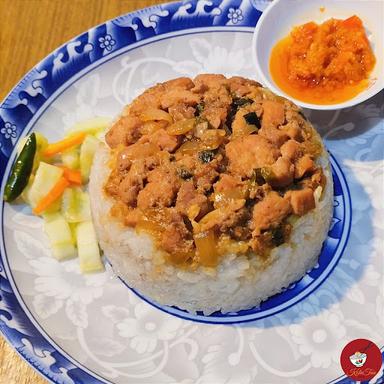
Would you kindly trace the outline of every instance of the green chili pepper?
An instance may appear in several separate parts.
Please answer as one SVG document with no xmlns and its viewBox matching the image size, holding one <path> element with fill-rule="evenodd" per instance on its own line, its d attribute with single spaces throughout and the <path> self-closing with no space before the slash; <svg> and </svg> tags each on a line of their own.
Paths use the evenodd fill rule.
<svg viewBox="0 0 384 384">
<path fill-rule="evenodd" d="M 272 229 L 271 232 L 272 237 L 272 241 L 275 246 L 279 246 L 285 242 L 284 229 L 281 224 L 277 227 Z"/>
<path fill-rule="evenodd" d="M 260 120 L 255 112 L 250 112 L 246 114 L 245 113 L 244 118 L 247 124 L 251 125 L 255 125 L 259 130 L 261 127 L 261 125 Z"/>
<path fill-rule="evenodd" d="M 36 137 L 34 132 L 28 138 L 25 144 L 16 161 L 13 166 L 12 170 L 5 187 L 4 196 L 4 201 L 11 202 L 17 198 L 22 192 L 27 185 L 32 171 L 35 153 L 36 153 Z"/>
<path fill-rule="evenodd" d="M 261 173 L 261 168 L 257 168 L 253 170 L 253 172 L 252 176 L 250 180 L 252 183 L 256 183 L 257 185 L 261 185 L 265 184 L 265 181 Z"/>
<path fill-rule="evenodd" d="M 253 173 L 250 179 L 252 183 L 255 183 L 259 185 L 262 185 L 271 181 L 275 178 L 275 176 L 272 170 L 268 167 L 264 167 L 260 168 L 253 169 Z"/>
<path fill-rule="evenodd" d="M 276 177 L 272 170 L 268 167 L 263 167 L 259 169 L 261 170 L 260 171 L 261 175 L 267 183 L 275 179 Z"/>
<path fill-rule="evenodd" d="M 235 96 L 233 96 L 233 100 L 231 104 L 230 109 L 228 113 L 226 122 L 226 126 L 229 132 L 229 134 L 232 133 L 232 125 L 234 118 L 236 114 L 239 109 L 240 108 L 253 103 L 253 100 L 248 98 L 239 98 Z"/>
<path fill-rule="evenodd" d="M 205 106 L 205 103 L 204 102 L 200 102 L 196 107 L 195 116 L 200 116 L 204 110 Z"/>
<path fill-rule="evenodd" d="M 249 98 L 234 98 L 233 100 L 233 104 L 237 107 L 242 107 L 246 105 L 252 104 L 253 102 L 253 100 Z"/>
<path fill-rule="evenodd" d="M 215 151 L 211 150 L 205 150 L 200 152 L 199 151 L 198 157 L 200 161 L 204 163 L 208 163 L 212 161 L 214 159 L 215 155 Z"/>
<path fill-rule="evenodd" d="M 188 170 L 183 168 L 178 171 L 179 175 L 183 180 L 187 180 L 191 178 L 194 175 Z"/>
</svg>

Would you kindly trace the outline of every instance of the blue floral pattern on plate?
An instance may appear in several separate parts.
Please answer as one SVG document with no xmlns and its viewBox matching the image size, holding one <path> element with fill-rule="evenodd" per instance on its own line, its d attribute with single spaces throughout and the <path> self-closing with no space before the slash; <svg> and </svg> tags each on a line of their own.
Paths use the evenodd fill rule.
<svg viewBox="0 0 384 384">
<path fill-rule="evenodd" d="M 99 37 L 98 41 L 101 43 L 99 44 L 100 48 L 106 49 L 107 51 L 111 51 L 116 43 L 116 42 L 109 33 L 103 37 Z"/>
</svg>

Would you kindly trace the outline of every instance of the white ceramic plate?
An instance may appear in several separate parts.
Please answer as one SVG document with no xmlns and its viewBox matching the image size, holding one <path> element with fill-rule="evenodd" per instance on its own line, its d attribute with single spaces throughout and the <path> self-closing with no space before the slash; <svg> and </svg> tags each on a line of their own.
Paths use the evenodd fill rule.
<svg viewBox="0 0 384 384">
<path fill-rule="evenodd" d="M 332 155 L 336 184 L 335 215 L 325 252 L 318 266 L 283 294 L 274 298 L 269 312 L 263 307 L 246 314 L 234 314 L 239 321 L 253 321 L 236 325 L 225 325 L 224 317 L 187 320 L 179 313 L 170 314 L 142 300 L 113 275 L 108 265 L 105 273 L 85 276 L 80 275 L 77 260 L 59 263 L 51 257 L 40 219 L 33 217 L 25 206 L 2 204 L 0 210 L 1 224 L 0 295 L 0 329 L 8 340 L 27 361 L 48 379 L 56 383 L 201 383 L 346 383 L 339 362 L 341 350 L 349 340 L 366 337 L 380 346 L 384 346 L 383 307 L 383 190 L 383 93 L 357 107 L 335 112 L 307 112 L 324 138 Z M 158 6 L 123 16 L 91 29 L 58 49 L 35 67 L 12 91 L 0 107 L 0 149 L 1 193 L 14 157 L 14 148 L 19 138 L 34 130 L 42 132 L 52 141 L 62 138 L 64 129 L 77 121 L 96 115 L 114 116 L 136 95 L 155 83 L 175 77 L 207 72 L 255 77 L 252 59 L 252 30 L 267 2 L 259 0 L 201 0 Z M 206 324 L 194 320 L 216 323 Z"/>
</svg>

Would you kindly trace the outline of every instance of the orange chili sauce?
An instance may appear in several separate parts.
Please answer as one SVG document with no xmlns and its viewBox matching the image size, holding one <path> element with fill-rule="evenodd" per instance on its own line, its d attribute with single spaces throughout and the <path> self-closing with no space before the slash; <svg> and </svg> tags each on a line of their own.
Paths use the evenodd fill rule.
<svg viewBox="0 0 384 384">
<path fill-rule="evenodd" d="M 345 20 L 331 19 L 319 25 L 313 22 L 308 23 L 294 28 L 290 34 L 278 42 L 272 50 L 270 61 L 270 73 L 277 86 L 289 95 L 301 101 L 316 104 L 337 104 L 351 99 L 364 90 L 369 84 L 368 76 L 374 67 L 376 60 L 366 35 L 361 19 L 355 15 Z"/>
</svg>

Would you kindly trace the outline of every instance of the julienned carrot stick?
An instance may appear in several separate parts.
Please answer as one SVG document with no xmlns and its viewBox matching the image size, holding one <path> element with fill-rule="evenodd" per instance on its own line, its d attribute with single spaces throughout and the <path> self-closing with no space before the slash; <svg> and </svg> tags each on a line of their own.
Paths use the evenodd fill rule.
<svg viewBox="0 0 384 384">
<path fill-rule="evenodd" d="M 77 170 L 74 170 L 64 166 L 60 166 L 60 168 L 64 170 L 63 175 L 69 182 L 73 184 L 80 185 L 82 184 L 82 179 L 81 172 Z"/>
<path fill-rule="evenodd" d="M 70 183 L 63 175 L 58 181 L 52 188 L 48 193 L 48 194 L 41 199 L 33 210 L 34 214 L 38 215 L 47 209 L 53 203 L 59 198 L 60 198 L 64 191 L 70 184 Z"/>
<path fill-rule="evenodd" d="M 84 132 L 80 132 L 75 134 L 74 134 L 60 141 L 55 143 L 49 144 L 43 153 L 43 156 L 49 157 L 61 152 L 62 152 L 74 146 L 81 144 L 84 140 L 86 133 Z"/>
</svg>

